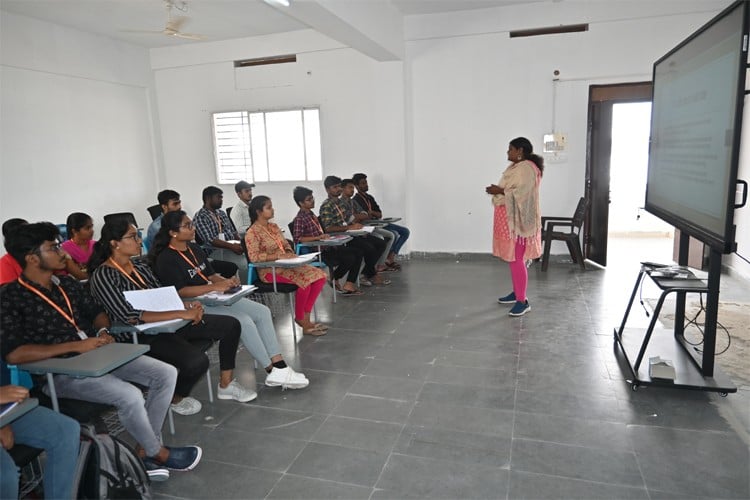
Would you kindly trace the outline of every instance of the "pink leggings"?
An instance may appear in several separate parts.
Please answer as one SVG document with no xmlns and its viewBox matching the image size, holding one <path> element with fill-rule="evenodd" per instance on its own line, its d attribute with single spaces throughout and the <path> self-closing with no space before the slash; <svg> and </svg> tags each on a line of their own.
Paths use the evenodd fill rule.
<svg viewBox="0 0 750 500">
<path fill-rule="evenodd" d="M 523 302 L 527 299 L 526 295 L 528 280 L 528 272 L 525 263 L 524 257 L 526 245 L 525 241 L 521 238 L 517 238 L 515 248 L 515 260 L 509 263 L 509 265 L 516 301 Z"/>
<path fill-rule="evenodd" d="M 298 321 L 304 320 L 305 314 L 309 314 L 312 310 L 315 302 L 326 283 L 326 278 L 321 278 L 308 286 L 303 288 L 299 287 L 295 293 L 295 319 Z M 278 283 L 294 284 L 294 282 L 277 274 L 276 279 Z M 273 278 L 272 273 L 267 273 L 265 277 L 266 282 L 272 282 Z"/>
</svg>

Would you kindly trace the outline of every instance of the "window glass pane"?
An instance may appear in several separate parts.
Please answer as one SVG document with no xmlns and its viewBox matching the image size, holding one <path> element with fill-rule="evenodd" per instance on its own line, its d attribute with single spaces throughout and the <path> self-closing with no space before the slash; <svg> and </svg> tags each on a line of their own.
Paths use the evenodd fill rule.
<svg viewBox="0 0 750 500">
<path fill-rule="evenodd" d="M 270 181 L 288 181 L 305 179 L 305 163 L 302 120 L 301 111 L 284 111 L 278 112 L 266 113 L 266 140 L 268 151 L 268 161 L 270 169 Z"/>
<path fill-rule="evenodd" d="M 214 113 L 215 154 L 216 158 L 217 177 L 218 183 L 234 183 L 242 179 L 246 179 L 252 182 L 252 165 L 250 154 L 248 119 L 246 112 Z"/>
<path fill-rule="evenodd" d="M 303 110 L 304 120 L 304 132 L 307 175 L 307 180 L 322 180 L 322 164 L 320 131 L 319 110 L 315 109 Z"/>
<path fill-rule="evenodd" d="M 254 168 L 254 177 L 256 182 L 266 182 L 269 180 L 267 159 L 266 142 L 266 130 L 264 118 L 265 113 L 250 113 L 250 133 L 252 153 L 252 157 Z"/>
</svg>

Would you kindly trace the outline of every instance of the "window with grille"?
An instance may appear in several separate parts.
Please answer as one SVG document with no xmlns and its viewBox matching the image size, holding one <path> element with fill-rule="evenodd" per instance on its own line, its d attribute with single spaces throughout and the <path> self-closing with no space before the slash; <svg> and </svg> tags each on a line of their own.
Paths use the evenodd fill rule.
<svg viewBox="0 0 750 500">
<path fill-rule="evenodd" d="M 244 111 L 213 113 L 214 148 L 216 164 L 217 180 L 218 184 L 232 184 L 242 180 L 253 182 L 286 181 L 310 181 L 322 179 L 322 169 L 319 109 L 298 109 L 294 110 L 255 112 Z"/>
</svg>

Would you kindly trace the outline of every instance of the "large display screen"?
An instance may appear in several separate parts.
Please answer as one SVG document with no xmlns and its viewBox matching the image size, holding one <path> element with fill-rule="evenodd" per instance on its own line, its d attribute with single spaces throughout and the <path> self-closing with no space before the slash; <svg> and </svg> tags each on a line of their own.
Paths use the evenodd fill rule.
<svg viewBox="0 0 750 500">
<path fill-rule="evenodd" d="M 725 253 L 732 252 L 734 245 L 733 217 L 747 58 L 747 4 L 740 1 L 732 5 L 655 63 L 653 71 L 653 96 L 649 161 L 645 208 L 682 231 Z"/>
</svg>

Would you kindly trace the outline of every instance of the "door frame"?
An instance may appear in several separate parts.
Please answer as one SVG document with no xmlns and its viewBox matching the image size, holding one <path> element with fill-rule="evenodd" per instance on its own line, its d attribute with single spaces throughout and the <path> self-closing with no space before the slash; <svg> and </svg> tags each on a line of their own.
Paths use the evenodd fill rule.
<svg viewBox="0 0 750 500">
<path fill-rule="evenodd" d="M 647 102 L 652 100 L 652 81 L 599 85 L 589 85 L 586 163 L 584 195 L 589 202 L 584 224 L 583 243 L 583 253 L 586 258 L 602 266 L 606 266 L 607 260 L 608 220 L 610 197 L 610 169 L 612 117 L 613 104 L 624 103 Z"/>
</svg>

